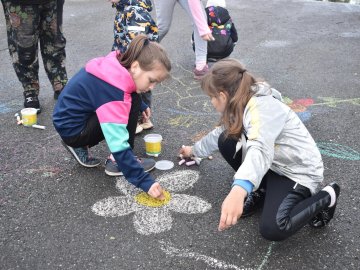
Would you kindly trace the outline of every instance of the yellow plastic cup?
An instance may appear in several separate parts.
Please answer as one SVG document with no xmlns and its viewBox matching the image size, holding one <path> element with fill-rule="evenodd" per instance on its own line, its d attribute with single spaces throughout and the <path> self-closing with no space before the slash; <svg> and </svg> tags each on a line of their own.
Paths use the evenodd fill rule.
<svg viewBox="0 0 360 270">
<path fill-rule="evenodd" d="M 25 108 L 20 111 L 22 120 L 24 126 L 31 126 L 37 124 L 37 109 L 33 108 Z"/>
<path fill-rule="evenodd" d="M 153 156 L 158 157 L 161 152 L 161 148 L 162 136 L 159 134 L 149 134 L 144 137 L 145 142 L 145 146 L 146 154 L 150 156 Z"/>
</svg>

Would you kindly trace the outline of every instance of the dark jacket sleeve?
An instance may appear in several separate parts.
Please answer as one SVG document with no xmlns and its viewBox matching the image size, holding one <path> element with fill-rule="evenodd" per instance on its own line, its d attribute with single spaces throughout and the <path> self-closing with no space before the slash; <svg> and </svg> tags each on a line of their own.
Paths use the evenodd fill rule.
<svg viewBox="0 0 360 270">
<path fill-rule="evenodd" d="M 129 149 L 115 153 L 112 153 L 119 167 L 119 169 L 123 174 L 126 179 L 132 184 L 146 192 L 150 189 L 150 188 L 155 182 L 149 173 L 145 172 L 143 168 L 137 160 L 132 151 L 130 147 Z"/>
</svg>

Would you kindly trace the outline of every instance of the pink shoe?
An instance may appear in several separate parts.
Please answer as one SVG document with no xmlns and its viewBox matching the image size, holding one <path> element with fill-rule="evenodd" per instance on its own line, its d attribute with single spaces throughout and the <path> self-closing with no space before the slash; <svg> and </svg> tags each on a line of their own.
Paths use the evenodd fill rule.
<svg viewBox="0 0 360 270">
<path fill-rule="evenodd" d="M 209 71 L 208 65 L 205 65 L 203 69 L 201 70 L 197 70 L 196 67 L 193 71 L 194 75 L 194 79 L 201 80 L 204 75 Z"/>
</svg>

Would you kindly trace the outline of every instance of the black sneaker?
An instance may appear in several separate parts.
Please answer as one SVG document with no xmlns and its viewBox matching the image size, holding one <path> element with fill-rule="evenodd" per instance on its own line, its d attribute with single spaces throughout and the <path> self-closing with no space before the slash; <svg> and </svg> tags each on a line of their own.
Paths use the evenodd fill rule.
<svg viewBox="0 0 360 270">
<path fill-rule="evenodd" d="M 242 217 L 246 217 L 250 216 L 263 207 L 265 196 L 265 191 L 260 190 L 256 190 L 258 191 L 251 192 L 247 197 L 244 202 L 243 212 L 241 216 Z"/>
<path fill-rule="evenodd" d="M 63 90 L 58 90 L 60 91 L 54 91 L 54 100 L 58 100 L 58 98 L 60 94 L 62 91 Z"/>
<path fill-rule="evenodd" d="M 27 108 L 33 108 L 37 109 L 37 111 L 38 115 L 41 111 L 40 103 L 39 102 L 38 95 L 33 91 L 27 91 L 25 92 L 24 93 L 25 100 L 24 103 L 24 107 Z"/>
<path fill-rule="evenodd" d="M 334 182 L 328 185 L 333 188 L 335 192 L 336 196 L 336 200 L 334 205 L 323 210 L 316 215 L 309 223 L 310 226 L 314 228 L 321 228 L 327 225 L 330 221 L 333 218 L 337 203 L 340 192 L 340 186 Z"/>
</svg>

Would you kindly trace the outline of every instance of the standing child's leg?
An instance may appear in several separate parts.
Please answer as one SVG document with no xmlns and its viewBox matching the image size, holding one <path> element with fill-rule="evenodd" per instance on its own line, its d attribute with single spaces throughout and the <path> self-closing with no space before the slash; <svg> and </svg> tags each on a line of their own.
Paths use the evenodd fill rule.
<svg viewBox="0 0 360 270">
<path fill-rule="evenodd" d="M 194 73 L 194 78 L 196 79 L 200 79 L 208 72 L 207 59 L 207 41 L 203 40 L 200 35 L 193 19 L 192 13 L 189 6 L 188 1 L 189 0 L 179 0 L 179 3 L 186 12 L 191 19 L 194 33 L 195 56 L 195 67 L 193 71 Z M 206 19 L 206 15 L 205 10 L 201 3 L 203 14 L 204 12 L 204 16 Z"/>
<path fill-rule="evenodd" d="M 40 89 L 39 79 L 38 74 L 39 70 L 38 53 L 38 41 L 39 35 L 37 30 L 40 23 L 40 9 L 41 5 L 30 5 L 24 6 L 19 4 L 15 4 L 10 1 L 2 1 L 6 21 L 8 44 L 9 52 L 12 59 L 13 67 L 17 76 L 23 87 L 24 103 L 24 107 L 30 107 L 38 109 L 38 114 L 41 110 L 41 109 L 38 97 Z"/>
<path fill-rule="evenodd" d="M 43 10 L 41 16 L 40 37 L 39 35 L 40 43 L 40 47 L 45 70 L 53 88 L 54 94 L 54 99 L 57 99 L 60 93 L 66 84 L 68 80 L 67 74 L 65 66 L 66 54 L 65 52 L 66 40 L 62 32 L 62 17 L 63 1 L 57 1 L 56 2 L 52 2 L 43 5 Z M 56 22 L 56 27 L 54 27 L 54 22 Z"/>
<path fill-rule="evenodd" d="M 177 1 L 178 0 L 155 0 L 155 5 L 157 22 L 159 33 L 159 43 L 163 39 L 169 30 L 171 25 L 173 14 L 174 8 Z"/>
</svg>

